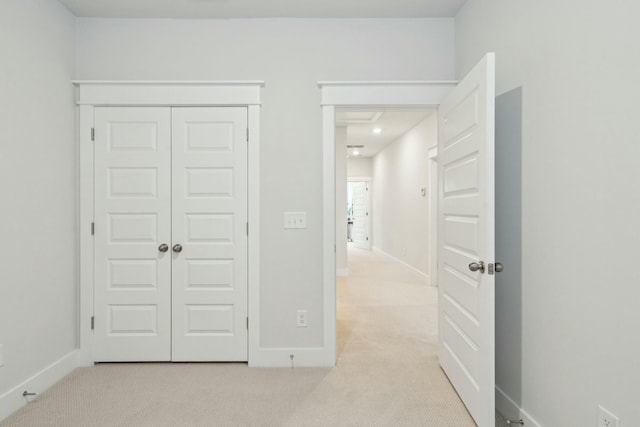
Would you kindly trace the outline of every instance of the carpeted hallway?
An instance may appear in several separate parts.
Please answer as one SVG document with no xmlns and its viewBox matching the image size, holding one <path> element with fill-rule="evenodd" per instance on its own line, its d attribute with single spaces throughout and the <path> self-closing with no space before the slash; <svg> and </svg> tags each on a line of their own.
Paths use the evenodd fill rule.
<svg viewBox="0 0 640 427">
<path fill-rule="evenodd" d="M 422 284 L 413 272 L 391 260 L 367 251 L 349 249 L 350 277 L 338 280 L 338 363 L 334 369 L 250 369 L 244 364 L 104 364 L 77 370 L 2 423 L 0 427 L 14 427 L 183 426 L 405 426 L 462 427 L 475 425 L 438 365 L 437 354 L 437 289 Z"/>
</svg>

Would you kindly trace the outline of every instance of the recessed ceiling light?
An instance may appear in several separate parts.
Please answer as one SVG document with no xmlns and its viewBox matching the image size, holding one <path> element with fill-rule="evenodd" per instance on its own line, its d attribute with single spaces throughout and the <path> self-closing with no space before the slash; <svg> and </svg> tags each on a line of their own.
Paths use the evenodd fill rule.
<svg viewBox="0 0 640 427">
<path fill-rule="evenodd" d="M 353 153 L 354 156 L 357 156 L 361 153 L 357 150 L 354 150 Z"/>
<path fill-rule="evenodd" d="M 372 132 L 375 134 L 380 134 L 382 131 L 382 129 L 378 127 L 374 128 L 373 128 Z"/>
</svg>

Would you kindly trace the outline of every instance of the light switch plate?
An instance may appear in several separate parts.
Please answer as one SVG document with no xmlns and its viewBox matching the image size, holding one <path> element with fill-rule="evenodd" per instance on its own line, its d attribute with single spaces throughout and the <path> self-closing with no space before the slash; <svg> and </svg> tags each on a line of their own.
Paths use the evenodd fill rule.
<svg viewBox="0 0 640 427">
<path fill-rule="evenodd" d="M 283 224 L 285 229 L 306 229 L 307 225 L 306 212 L 284 212 Z"/>
</svg>

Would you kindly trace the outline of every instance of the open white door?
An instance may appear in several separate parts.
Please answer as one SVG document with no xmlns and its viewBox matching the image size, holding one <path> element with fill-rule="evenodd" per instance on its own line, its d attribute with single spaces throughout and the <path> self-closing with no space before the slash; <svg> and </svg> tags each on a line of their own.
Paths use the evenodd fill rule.
<svg viewBox="0 0 640 427">
<path fill-rule="evenodd" d="M 352 190 L 353 212 L 353 228 L 352 237 L 354 245 L 357 248 L 368 250 L 370 249 L 368 232 L 369 228 L 368 186 L 368 182 L 351 182 Z"/>
<path fill-rule="evenodd" d="M 440 364 L 479 427 L 486 427 L 495 425 L 495 394 L 494 273 L 494 109 L 495 87 L 495 54 L 489 53 L 440 104 L 439 168 L 439 312 Z"/>
</svg>

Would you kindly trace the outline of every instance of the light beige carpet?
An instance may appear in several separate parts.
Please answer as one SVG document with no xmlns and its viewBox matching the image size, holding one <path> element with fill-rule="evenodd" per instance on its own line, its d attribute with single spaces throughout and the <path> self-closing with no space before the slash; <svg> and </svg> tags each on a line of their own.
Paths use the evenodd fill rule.
<svg viewBox="0 0 640 427">
<path fill-rule="evenodd" d="M 366 251 L 350 249 L 350 278 L 338 280 L 339 303 L 338 308 L 339 339 L 337 367 L 331 369 L 249 369 L 245 364 L 104 364 L 77 370 L 2 423 L 0 427 L 67 427 L 138 426 L 142 427 L 187 426 L 353 426 L 405 426 L 462 427 L 475 425 L 439 367 L 437 356 L 437 290 L 422 284 L 416 274 L 397 263 Z"/>
</svg>

